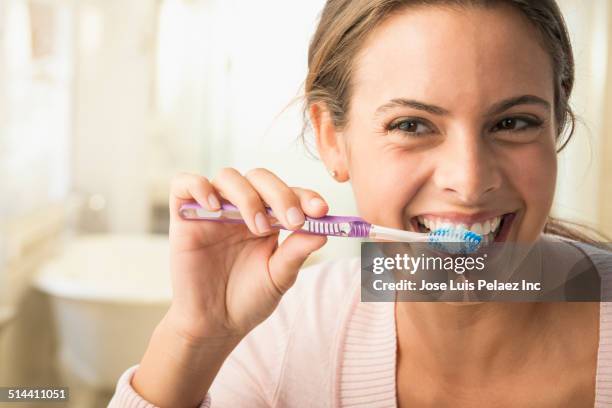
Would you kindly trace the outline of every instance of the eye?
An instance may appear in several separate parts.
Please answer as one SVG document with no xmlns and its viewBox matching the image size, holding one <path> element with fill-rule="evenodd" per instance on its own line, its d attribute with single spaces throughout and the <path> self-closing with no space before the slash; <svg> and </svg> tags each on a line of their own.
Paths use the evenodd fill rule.
<svg viewBox="0 0 612 408">
<path fill-rule="evenodd" d="M 539 120 L 530 118 L 522 117 L 509 117 L 503 119 L 496 124 L 491 130 L 494 132 L 516 132 L 524 130 L 531 128 L 536 128 L 541 126 L 542 122 Z"/>
<path fill-rule="evenodd" d="M 396 130 L 405 133 L 413 135 L 421 135 L 426 134 L 433 133 L 432 129 L 427 123 L 422 120 L 414 118 L 406 118 L 389 123 L 387 127 L 387 131 L 394 131 Z"/>
</svg>

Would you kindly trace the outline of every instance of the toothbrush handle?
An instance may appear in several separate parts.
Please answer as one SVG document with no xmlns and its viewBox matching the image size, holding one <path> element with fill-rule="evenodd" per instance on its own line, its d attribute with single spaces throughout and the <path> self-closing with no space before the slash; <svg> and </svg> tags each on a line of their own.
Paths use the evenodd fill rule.
<svg viewBox="0 0 612 408">
<path fill-rule="evenodd" d="M 182 216 L 186 219 L 195 220 L 204 220 L 228 223 L 245 223 L 237 207 L 229 203 L 222 203 L 221 210 L 211 212 L 202 208 L 198 203 L 191 203 L 182 205 L 179 211 Z M 305 216 L 305 221 L 320 224 L 326 223 L 328 224 L 351 223 L 365 223 L 365 221 L 359 217 L 327 215 L 319 218 Z M 288 230 L 278 221 L 271 208 L 266 207 L 266 211 L 272 228 L 278 228 Z M 302 228 L 300 231 L 320 235 L 333 235 L 331 234 Z"/>
<path fill-rule="evenodd" d="M 193 203 L 191 204 L 185 204 L 180 207 L 179 212 L 183 218 L 193 220 L 203 220 L 230 223 L 238 223 L 245 224 L 244 220 L 241 215 L 238 208 L 231 204 L 227 203 L 221 203 L 221 210 L 213 211 L 209 211 L 203 208 L 199 204 Z M 280 227 L 280 224 L 270 208 L 266 207 L 268 218 L 272 227 Z"/>
</svg>

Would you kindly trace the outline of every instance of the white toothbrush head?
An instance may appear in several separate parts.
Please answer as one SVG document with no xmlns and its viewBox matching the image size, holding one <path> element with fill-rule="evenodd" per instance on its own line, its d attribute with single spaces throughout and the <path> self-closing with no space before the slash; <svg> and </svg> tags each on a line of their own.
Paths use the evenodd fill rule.
<svg viewBox="0 0 612 408">
<path fill-rule="evenodd" d="M 479 249 L 483 239 L 481 235 L 466 229 L 461 228 L 443 227 L 430 232 L 428 235 L 428 241 L 431 246 L 442 251 L 457 254 L 467 254 L 475 252 Z"/>
</svg>

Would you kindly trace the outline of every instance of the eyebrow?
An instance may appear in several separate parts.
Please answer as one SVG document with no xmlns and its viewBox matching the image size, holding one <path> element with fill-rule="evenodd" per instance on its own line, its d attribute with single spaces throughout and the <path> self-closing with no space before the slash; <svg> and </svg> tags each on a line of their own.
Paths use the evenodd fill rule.
<svg viewBox="0 0 612 408">
<path fill-rule="evenodd" d="M 379 115 L 390 109 L 398 107 L 409 107 L 436 115 L 444 116 L 449 114 L 449 111 L 441 107 L 435 105 L 429 104 L 412 99 L 399 98 L 395 98 L 376 109 L 375 115 Z M 518 105 L 540 105 L 550 112 L 551 108 L 551 104 L 543 98 L 533 95 L 521 95 L 523 96 L 512 97 L 496 103 L 491 107 L 487 113 L 487 115 L 493 115 L 498 114 Z"/>
</svg>

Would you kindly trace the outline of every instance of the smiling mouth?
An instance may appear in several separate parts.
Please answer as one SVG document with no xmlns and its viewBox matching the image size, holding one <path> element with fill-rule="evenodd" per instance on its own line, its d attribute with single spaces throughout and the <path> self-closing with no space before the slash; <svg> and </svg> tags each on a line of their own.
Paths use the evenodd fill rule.
<svg viewBox="0 0 612 408">
<path fill-rule="evenodd" d="M 448 228 L 469 230 L 482 236 L 482 241 L 481 245 L 487 245 L 493 242 L 503 242 L 508 235 L 508 231 L 514 218 L 515 213 L 507 213 L 480 222 L 468 224 L 459 222 L 455 222 L 434 216 L 418 216 L 413 218 L 419 232 L 426 233 L 442 228 Z"/>
</svg>

